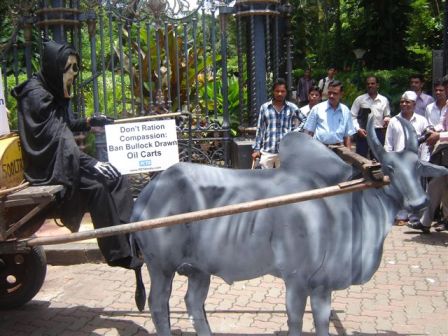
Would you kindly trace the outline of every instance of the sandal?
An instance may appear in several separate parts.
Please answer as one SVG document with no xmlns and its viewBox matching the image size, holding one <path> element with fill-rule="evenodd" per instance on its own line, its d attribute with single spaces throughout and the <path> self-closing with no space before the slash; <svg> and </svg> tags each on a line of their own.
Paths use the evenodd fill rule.
<svg viewBox="0 0 448 336">
<path fill-rule="evenodd" d="M 440 223 L 438 223 L 435 227 L 435 231 L 440 232 L 444 231 L 448 231 L 448 223 L 444 221 Z"/>
<path fill-rule="evenodd" d="M 407 226 L 408 227 L 415 230 L 420 230 L 425 234 L 429 234 L 430 232 L 430 227 L 425 226 L 420 222 L 417 222 L 413 223 L 408 223 Z"/>
</svg>

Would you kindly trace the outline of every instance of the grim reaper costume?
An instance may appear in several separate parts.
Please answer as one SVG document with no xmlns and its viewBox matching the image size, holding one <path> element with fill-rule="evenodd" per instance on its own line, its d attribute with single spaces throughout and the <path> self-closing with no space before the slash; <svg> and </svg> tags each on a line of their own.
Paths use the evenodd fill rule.
<svg viewBox="0 0 448 336">
<path fill-rule="evenodd" d="M 70 87 L 78 72 L 79 56 L 72 46 L 51 41 L 44 43 L 41 72 L 13 89 L 12 93 L 18 102 L 18 125 L 22 148 L 26 179 L 33 185 L 61 184 L 65 186 L 65 193 L 58 211 L 63 223 L 73 232 L 78 230 L 84 211 L 89 210 L 95 228 L 101 228 L 128 222 L 133 206 L 133 200 L 125 180 L 112 165 L 98 161 L 81 151 L 75 141 L 72 131 L 87 131 L 92 126 L 103 126 L 110 121 L 106 118 L 94 117 L 87 119 L 72 120 L 69 108 L 70 96 L 65 89 L 68 75 Z M 131 251 L 126 234 L 97 239 L 100 249 L 109 266 L 121 266 L 127 268 L 137 268 L 142 265 L 140 260 L 131 256 Z"/>
</svg>

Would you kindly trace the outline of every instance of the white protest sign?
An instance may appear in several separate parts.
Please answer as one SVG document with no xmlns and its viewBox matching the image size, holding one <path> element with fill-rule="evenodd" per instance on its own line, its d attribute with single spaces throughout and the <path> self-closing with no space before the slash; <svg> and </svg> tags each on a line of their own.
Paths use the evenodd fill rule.
<svg viewBox="0 0 448 336">
<path fill-rule="evenodd" d="M 179 161 L 178 146 L 175 119 L 166 120 L 152 121 L 130 123 L 105 125 L 108 157 L 110 162 L 123 174 L 128 174 L 148 172 L 164 170 Z"/>
<path fill-rule="evenodd" d="M 0 68 L 0 135 L 9 134 L 10 132 L 7 113 L 6 104 L 4 93 L 3 78 L 2 73 Z"/>
</svg>

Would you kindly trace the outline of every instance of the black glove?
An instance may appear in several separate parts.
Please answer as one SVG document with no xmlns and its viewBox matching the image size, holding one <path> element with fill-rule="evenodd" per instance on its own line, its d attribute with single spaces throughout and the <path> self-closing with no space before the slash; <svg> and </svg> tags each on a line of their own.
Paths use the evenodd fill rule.
<svg viewBox="0 0 448 336">
<path fill-rule="evenodd" d="M 105 115 L 100 115 L 96 116 L 93 116 L 89 118 L 89 125 L 92 127 L 101 127 L 105 125 L 114 123 L 114 119 Z"/>
<path fill-rule="evenodd" d="M 93 168 L 95 175 L 99 175 L 109 180 L 115 181 L 116 180 L 122 175 L 120 173 L 113 165 L 109 164 L 111 163 L 98 161 L 93 167 Z"/>
</svg>

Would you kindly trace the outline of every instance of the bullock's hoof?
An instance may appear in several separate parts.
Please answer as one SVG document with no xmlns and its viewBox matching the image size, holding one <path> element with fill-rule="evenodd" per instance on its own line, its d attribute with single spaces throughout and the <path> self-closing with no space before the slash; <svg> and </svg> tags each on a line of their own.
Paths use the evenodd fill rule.
<svg viewBox="0 0 448 336">
<path fill-rule="evenodd" d="M 407 222 L 406 220 L 395 220 L 395 221 L 394 225 L 399 226 L 404 226 L 408 223 Z"/>
<path fill-rule="evenodd" d="M 418 222 L 414 223 L 408 223 L 407 226 L 408 227 L 415 230 L 420 230 L 425 234 L 429 234 L 430 232 L 430 227 L 424 226 L 421 222 Z"/>
</svg>

